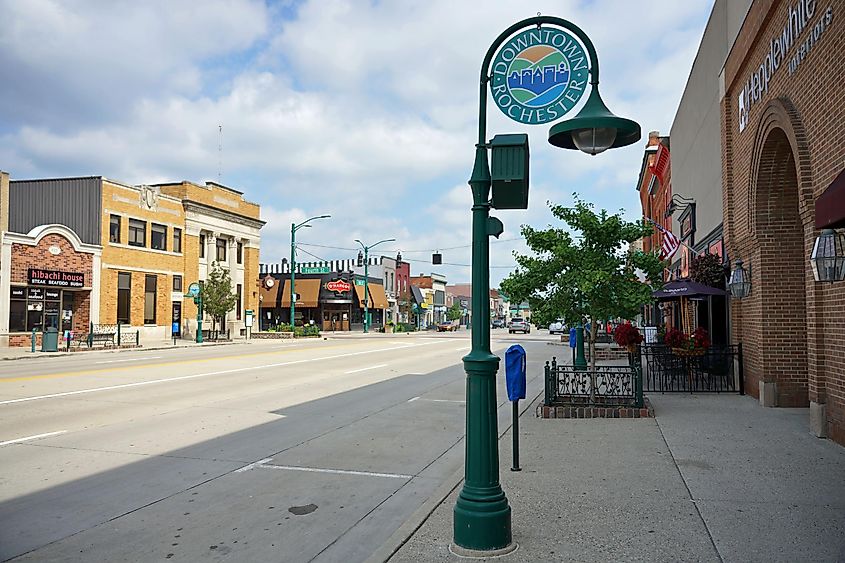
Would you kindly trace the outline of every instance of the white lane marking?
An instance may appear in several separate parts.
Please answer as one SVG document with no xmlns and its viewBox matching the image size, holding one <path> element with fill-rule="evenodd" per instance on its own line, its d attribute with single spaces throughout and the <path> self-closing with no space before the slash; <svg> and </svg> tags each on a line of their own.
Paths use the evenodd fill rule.
<svg viewBox="0 0 845 563">
<path fill-rule="evenodd" d="M 416 397 L 414 397 L 408 400 L 407 402 L 413 402 L 418 400 L 421 398 L 418 396 Z"/>
<path fill-rule="evenodd" d="M 147 360 L 154 359 L 160 359 L 160 356 L 153 357 L 149 357 L 137 358 L 128 359 L 112 360 L 95 362 L 95 364 L 103 364 L 114 363 L 127 362 Z"/>
<path fill-rule="evenodd" d="M 332 359 L 344 358 L 352 356 L 395 350 L 399 348 L 385 348 L 356 352 L 285 362 L 242 368 L 202 373 L 198 374 L 161 379 L 81 390 L 1 401 L 0 405 L 19 403 L 45 399 L 77 395 L 117 389 L 135 387 L 160 383 L 193 379 L 197 378 L 269 368 L 274 367 L 279 367 Z M 433 343 L 428 342 L 417 344 L 409 344 L 402 347 L 410 347 L 425 346 Z"/>
<path fill-rule="evenodd" d="M 432 399 L 422 398 L 420 399 L 424 401 L 435 402 L 455 403 L 459 403 L 463 404 L 467 402 L 464 400 L 454 400 Z"/>
<path fill-rule="evenodd" d="M 293 466 L 288 466 L 269 464 L 258 464 L 255 468 L 284 470 L 321 473 L 337 474 L 363 476 L 380 477 L 403 479 L 410 480 L 413 476 L 410 475 L 372 472 L 348 470 L 303 467 Z"/>
<path fill-rule="evenodd" d="M 351 374 L 360 372 L 368 370 L 375 369 L 383 367 L 385 367 L 389 364 L 378 364 L 380 365 L 376 365 L 362 368 L 344 372 L 344 374 Z"/>
<path fill-rule="evenodd" d="M 467 347 L 456 348 L 455 351 L 462 351 L 469 350 L 472 348 L 469 346 L 465 346 Z"/>
<path fill-rule="evenodd" d="M 0 446 L 1 446 L 33 440 L 46 437 L 58 435 L 67 432 L 66 430 L 61 430 L 63 431 L 58 431 L 40 434 L 21 438 L 0 442 Z"/>
<path fill-rule="evenodd" d="M 235 470 L 236 473 L 240 473 L 243 472 L 248 471 L 258 466 L 266 463 L 273 460 L 271 458 L 265 458 L 252 463 L 251 463 L 239 469 Z"/>
</svg>

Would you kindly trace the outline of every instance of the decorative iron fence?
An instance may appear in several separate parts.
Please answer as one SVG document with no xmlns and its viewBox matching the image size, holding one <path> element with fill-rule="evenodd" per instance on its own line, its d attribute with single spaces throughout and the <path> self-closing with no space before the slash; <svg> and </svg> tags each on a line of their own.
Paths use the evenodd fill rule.
<svg viewBox="0 0 845 563">
<path fill-rule="evenodd" d="M 744 396 L 742 344 L 722 347 L 712 347 L 700 353 L 678 352 L 664 345 L 653 345 L 641 346 L 640 353 L 631 355 L 632 364 L 640 366 L 643 374 L 645 391 L 660 392 L 737 392 Z"/>
<path fill-rule="evenodd" d="M 626 406 L 641 408 L 643 404 L 642 370 L 638 365 L 620 366 L 596 366 L 595 372 L 589 369 L 577 369 L 571 365 L 558 365 L 554 356 L 545 366 L 545 405 Z"/>
</svg>

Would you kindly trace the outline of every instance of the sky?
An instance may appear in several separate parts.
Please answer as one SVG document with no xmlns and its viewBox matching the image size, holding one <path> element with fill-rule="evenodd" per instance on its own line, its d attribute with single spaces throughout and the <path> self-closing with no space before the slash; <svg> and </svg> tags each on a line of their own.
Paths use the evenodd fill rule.
<svg viewBox="0 0 845 563">
<path fill-rule="evenodd" d="M 276 262 L 289 255 L 291 223 L 326 213 L 332 216 L 297 232 L 298 261 L 354 258 L 357 238 L 368 244 L 394 237 L 371 252 L 393 256 L 399 249 L 414 275 L 439 272 L 454 284 L 471 280 L 471 194 L 468 185 L 478 128 L 478 81 L 482 58 L 493 40 L 513 23 L 540 13 L 564 18 L 578 25 L 593 40 L 601 66 L 600 94 L 611 111 L 641 124 L 643 140 L 596 156 L 554 147 L 547 142 L 549 125 L 525 125 L 506 118 L 488 97 L 488 134 L 527 133 L 531 154 L 529 209 L 492 211 L 504 224 L 505 232 L 491 243 L 491 288 L 515 268 L 513 251 L 526 252 L 519 227 L 557 225 L 546 203 L 570 204 L 573 192 L 595 206 L 634 219 L 641 216 L 636 183 L 649 130 L 668 134 L 713 4 L 712 0 L 655 0 L 646 4 L 624 0 L 491 1 L 448 0 L 318 0 L 265 2 L 249 0 L 159 1 L 104 1 L 0 0 L 0 167 L 16 179 L 99 175 L 131 185 L 171 181 L 218 182 L 243 192 L 246 199 L 262 205 L 261 262 Z M 441 251 L 444 265 L 431 265 L 432 251 Z M 586 95 L 567 117 L 575 117 Z"/>
</svg>

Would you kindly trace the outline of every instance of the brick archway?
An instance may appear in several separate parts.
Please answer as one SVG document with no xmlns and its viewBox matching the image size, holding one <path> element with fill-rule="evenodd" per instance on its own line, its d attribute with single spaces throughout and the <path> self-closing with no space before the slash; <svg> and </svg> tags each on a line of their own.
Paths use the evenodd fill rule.
<svg viewBox="0 0 845 563">
<path fill-rule="evenodd" d="M 752 161 L 749 220 L 758 259 L 753 272 L 759 315 L 748 327 L 759 345 L 757 366 L 760 371 L 751 377 L 774 387 L 776 406 L 808 406 L 807 312 L 806 295 L 805 219 L 809 208 L 803 187 L 809 186 L 809 156 L 798 116 L 787 100 L 773 100 L 765 109 L 758 129 Z"/>
</svg>

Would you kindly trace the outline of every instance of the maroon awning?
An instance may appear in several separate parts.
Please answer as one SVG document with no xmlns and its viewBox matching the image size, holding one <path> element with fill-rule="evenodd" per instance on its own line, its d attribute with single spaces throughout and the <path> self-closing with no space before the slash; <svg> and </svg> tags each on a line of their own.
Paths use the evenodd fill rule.
<svg viewBox="0 0 845 563">
<path fill-rule="evenodd" d="M 815 225 L 816 229 L 832 228 L 838 228 L 845 227 L 845 169 L 843 169 L 829 186 L 817 199 L 815 203 Z"/>
</svg>

